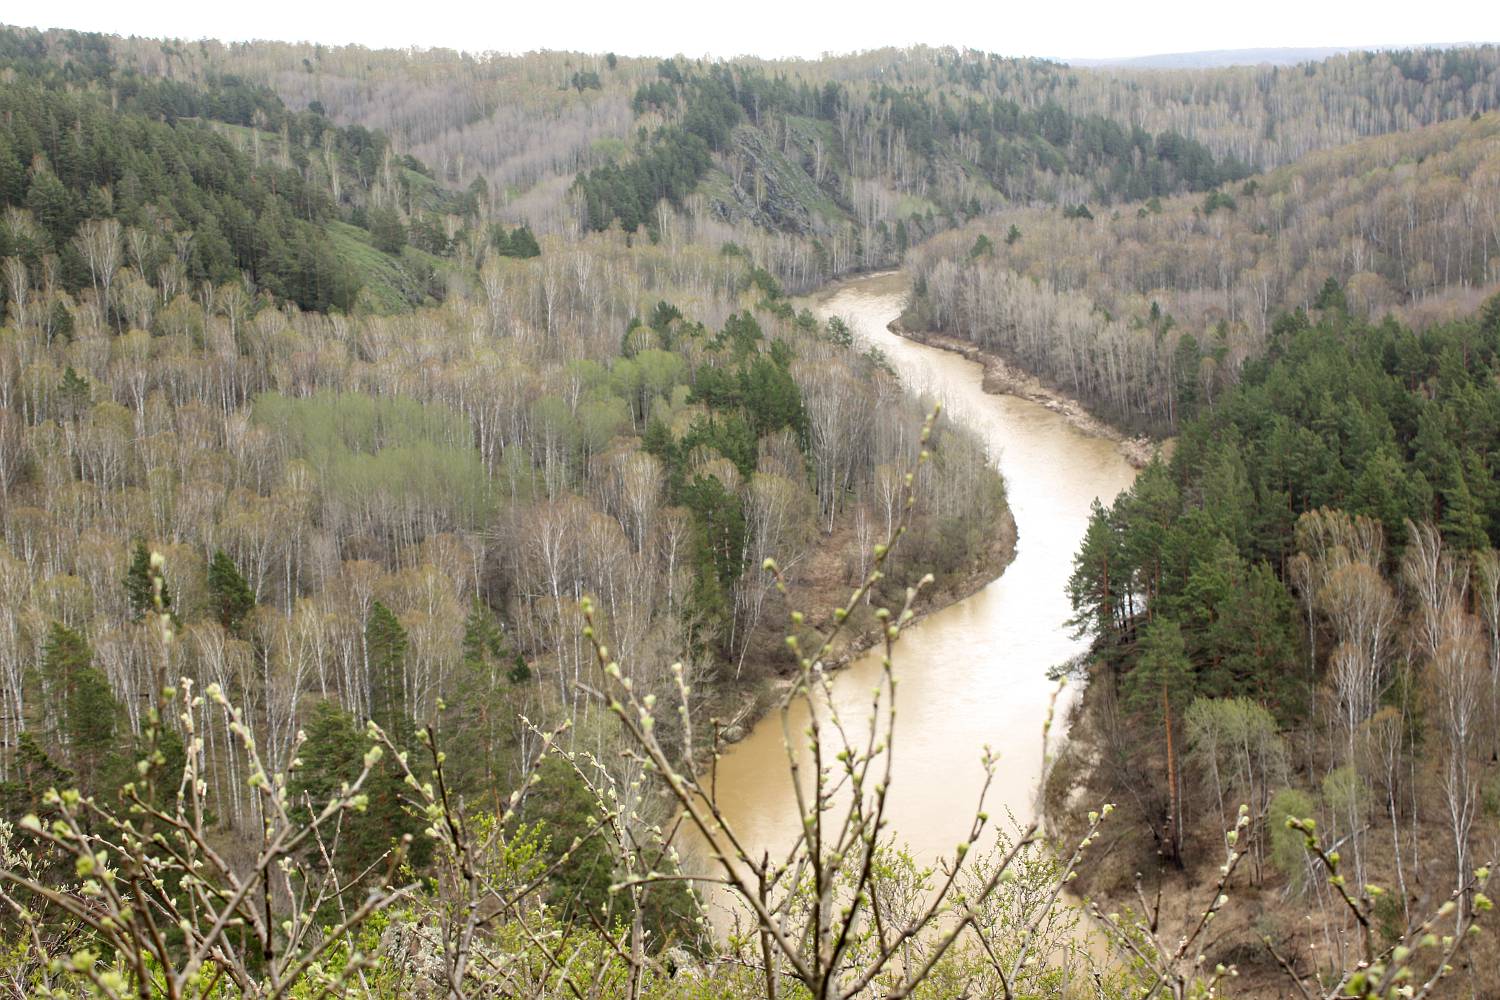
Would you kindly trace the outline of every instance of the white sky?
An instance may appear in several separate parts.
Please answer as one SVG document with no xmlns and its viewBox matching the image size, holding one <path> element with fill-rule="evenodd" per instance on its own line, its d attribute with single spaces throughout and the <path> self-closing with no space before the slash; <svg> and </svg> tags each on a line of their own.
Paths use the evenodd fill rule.
<svg viewBox="0 0 1500 1000">
<path fill-rule="evenodd" d="M 1231 4 L 1228 0 L 873 0 L 860 4 L 811 0 L 731 0 L 727 2 L 612 0 L 480 0 L 470 3 L 375 0 L 251 0 L 152 0 L 127 4 L 116 0 L 55 0 L 0 12 L 0 22 L 140 35 L 239 40 L 262 38 L 360 44 L 372 47 L 442 46 L 477 52 L 563 49 L 636 55 L 805 56 L 920 43 L 965 46 L 1004 54 L 1081 58 L 1122 57 L 1188 51 L 1269 47 L 1370 47 L 1425 43 L 1500 41 L 1500 4 L 1492 0 L 1414 4 L 1409 0 L 1253 0 Z"/>
</svg>

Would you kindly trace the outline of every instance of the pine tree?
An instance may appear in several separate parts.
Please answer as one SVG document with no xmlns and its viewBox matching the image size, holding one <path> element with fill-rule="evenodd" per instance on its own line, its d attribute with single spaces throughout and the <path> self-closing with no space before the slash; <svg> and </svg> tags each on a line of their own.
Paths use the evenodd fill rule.
<svg viewBox="0 0 1500 1000">
<path fill-rule="evenodd" d="M 495 614 L 484 604 L 476 599 L 465 622 L 462 662 L 450 685 L 442 722 L 442 740 L 448 760 L 448 775 L 453 788 L 485 800 L 499 790 L 512 758 L 509 752 L 515 745 L 517 713 L 510 689 L 531 679 L 530 670 L 521 654 L 512 652 Z"/>
<path fill-rule="evenodd" d="M 1330 276 L 1321 288 L 1314 302 L 1314 307 L 1321 310 L 1347 314 L 1348 310 L 1348 304 L 1345 292 L 1341 285 L 1334 277 Z"/>
<path fill-rule="evenodd" d="M 370 223 L 369 230 L 373 244 L 380 251 L 390 254 L 399 254 L 407 242 L 407 230 L 396 211 L 388 206 L 380 206 L 369 212 Z"/>
<path fill-rule="evenodd" d="M 1074 628 L 1076 637 L 1092 636 L 1100 637 L 1109 635 L 1123 624 L 1120 603 L 1124 573 L 1120 551 L 1120 540 L 1112 524 L 1110 512 L 1097 497 L 1093 502 L 1089 524 L 1079 550 L 1074 557 L 1074 568 L 1068 584 L 1068 592 L 1075 615 L 1066 623 Z"/>
<path fill-rule="evenodd" d="M 463 654 L 465 663 L 484 664 L 501 657 L 505 646 L 503 634 L 493 614 L 477 597 L 466 619 L 463 643 Z"/>
<path fill-rule="evenodd" d="M 212 611 L 216 619 L 227 631 L 242 637 L 245 621 L 257 605 L 254 593 L 238 570 L 233 561 L 223 550 L 218 550 L 211 561 L 207 577 L 207 583 Z"/>
<path fill-rule="evenodd" d="M 91 388 L 88 380 L 79 375 L 70 364 L 66 369 L 58 388 L 59 399 L 65 416 L 70 420 L 79 417 L 90 403 L 91 395 Z"/>
<path fill-rule="evenodd" d="M 696 530 L 693 551 L 695 573 L 690 598 L 702 620 L 721 628 L 726 635 L 732 610 L 729 600 L 730 588 L 743 570 L 746 525 L 741 500 L 724 487 L 717 477 L 699 475 L 683 491 L 683 502 L 694 513 Z"/>
<path fill-rule="evenodd" d="M 340 819 L 339 848 L 333 860 L 346 876 L 360 875 L 375 866 L 403 835 L 412 834 L 412 862 L 419 865 L 430 848 L 428 839 L 420 835 L 420 825 L 404 806 L 403 779 L 388 755 L 373 769 L 362 790 L 369 800 L 363 812 L 345 812 Z M 330 702 L 319 702 L 305 725 L 306 740 L 298 754 L 302 762 L 288 788 L 296 816 L 304 822 L 339 792 L 343 785 L 357 780 L 370 742 L 353 717 Z"/>
<path fill-rule="evenodd" d="M 408 635 L 397 618 L 383 603 L 375 601 L 366 623 L 365 634 L 366 657 L 369 673 L 371 718 L 391 735 L 392 740 L 402 744 L 412 730 L 405 690 L 405 660 L 408 650 Z"/>
<path fill-rule="evenodd" d="M 506 676 L 512 685 L 520 685 L 532 680 L 533 673 L 522 652 L 515 652 L 512 658 L 512 665 Z"/>
<path fill-rule="evenodd" d="M 10 779 L 0 783 L 0 815 L 13 820 L 18 817 L 33 814 L 46 819 L 56 808 L 46 804 L 46 794 L 49 789 L 62 789 L 77 786 L 74 774 L 54 760 L 30 731 L 19 734 L 15 753 L 10 765 Z"/>
<path fill-rule="evenodd" d="M 529 227 L 524 225 L 515 229 L 510 235 L 508 249 L 504 252 L 513 257 L 528 259 L 540 256 L 541 250 L 538 242 Z"/>
<path fill-rule="evenodd" d="M 57 693 L 60 712 L 60 734 L 68 766 L 79 778 L 84 789 L 92 793 L 106 787 L 114 750 L 119 706 L 103 673 L 93 666 L 93 653 L 84 637 L 61 623 L 53 623 L 44 646 L 41 671 L 48 690 Z"/>
<path fill-rule="evenodd" d="M 1193 697 L 1194 677 L 1192 666 L 1186 655 L 1183 637 L 1176 622 L 1159 615 L 1141 631 L 1138 658 L 1133 668 L 1126 674 L 1122 684 L 1122 694 L 1127 710 L 1160 726 L 1163 736 L 1168 796 L 1168 811 L 1165 836 L 1170 856 L 1180 865 L 1182 841 L 1181 777 L 1176 743 L 1179 717 Z"/>
<path fill-rule="evenodd" d="M 609 891 L 616 874 L 616 859 L 608 841 L 596 830 L 597 800 L 573 767 L 559 757 L 549 754 L 542 759 L 537 769 L 538 783 L 526 797 L 526 816 L 544 841 L 543 855 L 549 863 L 558 865 L 550 879 L 560 913 L 586 923 L 585 910 L 608 927 L 621 917 L 628 898 L 625 893 Z M 699 945 L 700 903 L 686 882 L 679 880 L 664 880 L 641 887 L 641 917 L 654 951 L 676 944 Z M 567 864 L 557 864 L 571 848 L 572 852 Z"/>
<path fill-rule="evenodd" d="M 134 544 L 131 560 L 123 581 L 132 619 L 138 621 L 156 609 L 150 562 L 150 552 L 144 541 L 138 539 Z M 163 610 L 169 610 L 171 605 L 170 593 L 163 580 L 161 599 Z"/>
</svg>

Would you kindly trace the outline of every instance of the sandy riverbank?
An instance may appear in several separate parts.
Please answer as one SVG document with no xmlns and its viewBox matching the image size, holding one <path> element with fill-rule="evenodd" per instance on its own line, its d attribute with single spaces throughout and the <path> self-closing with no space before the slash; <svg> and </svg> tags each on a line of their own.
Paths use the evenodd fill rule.
<svg viewBox="0 0 1500 1000">
<path fill-rule="evenodd" d="M 948 335 L 906 329 L 897 319 L 888 325 L 890 332 L 916 342 L 954 352 L 984 367 L 982 387 L 986 392 L 998 395 L 1013 395 L 1037 403 L 1062 416 L 1079 431 L 1115 442 L 1122 456 L 1135 468 L 1145 468 L 1159 449 L 1166 456 L 1170 456 L 1171 440 L 1160 442 L 1145 436 L 1130 436 L 1094 416 L 1076 399 L 1046 384 L 1035 375 L 969 342 Z"/>
</svg>

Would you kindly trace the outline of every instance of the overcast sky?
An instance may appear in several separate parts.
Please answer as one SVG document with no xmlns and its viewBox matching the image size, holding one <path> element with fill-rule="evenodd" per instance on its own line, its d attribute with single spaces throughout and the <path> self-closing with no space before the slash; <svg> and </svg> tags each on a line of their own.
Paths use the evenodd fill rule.
<svg viewBox="0 0 1500 1000">
<path fill-rule="evenodd" d="M 637 55 L 805 56 L 920 43 L 969 47 L 1011 55 L 1101 58 L 1206 50 L 1270 47 L 1369 47 L 1441 42 L 1500 41 L 1500 4 L 1490 0 L 1418 4 L 1380 0 L 1255 0 L 1234 4 L 1209 0 L 921 0 L 825 3 L 818 0 L 760 0 L 636 2 L 629 0 L 482 0 L 474 3 L 301 0 L 245 2 L 166 0 L 126 3 L 115 0 L 56 0 L 0 11 L 0 21 L 138 35 L 239 40 L 262 38 L 360 44 L 372 47 L 442 46 L 477 52 L 564 49 Z"/>
</svg>

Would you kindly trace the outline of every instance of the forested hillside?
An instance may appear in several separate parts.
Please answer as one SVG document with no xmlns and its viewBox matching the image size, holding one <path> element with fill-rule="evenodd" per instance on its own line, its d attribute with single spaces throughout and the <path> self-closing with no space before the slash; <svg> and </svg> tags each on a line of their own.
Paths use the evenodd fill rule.
<svg viewBox="0 0 1500 1000">
<path fill-rule="evenodd" d="M 1205 190 L 1365 136 L 1401 131 L 1492 109 L 1500 103 L 1500 56 L 1493 47 L 1343 56 L 1291 70 L 1270 67 L 1170 73 L 1071 68 L 1055 63 L 940 49 L 887 50 L 810 62 L 648 60 L 568 53 L 484 57 L 441 50 L 402 53 L 268 43 L 248 46 L 110 39 L 112 58 L 144 78 L 202 82 L 229 75 L 269 86 L 292 108 L 319 108 L 335 122 L 381 129 L 455 188 L 488 192 L 490 216 L 548 234 L 617 224 L 661 234 L 664 209 L 679 217 L 692 239 L 711 245 L 744 238 L 743 222 L 767 237 L 756 258 L 792 290 L 804 290 L 849 270 L 895 265 L 909 246 L 982 212 L 1017 204 L 1097 204 Z M 36 34 L 31 44 L 53 50 L 57 37 Z"/>
<path fill-rule="evenodd" d="M 1070 583 L 1078 630 L 1096 639 L 1081 723 L 1074 728 L 1075 765 L 1092 759 L 1085 780 L 1092 792 L 1123 801 L 1135 824 L 1120 862 L 1097 874 L 1096 892 L 1122 892 L 1133 867 L 1155 852 L 1194 871 L 1217 865 L 1228 805 L 1244 801 L 1273 820 L 1251 826 L 1252 880 L 1268 916 L 1227 933 L 1221 949 L 1251 948 L 1262 935 L 1287 959 L 1327 970 L 1354 944 L 1344 908 L 1273 819 L 1316 815 L 1326 838 L 1339 845 L 1351 884 L 1389 886 L 1392 896 L 1353 891 L 1373 909 L 1376 932 L 1392 940 L 1425 902 L 1464 885 L 1497 834 L 1493 736 L 1500 643 L 1500 492 L 1495 475 L 1500 437 L 1500 297 L 1476 315 L 1418 333 L 1391 320 L 1374 325 L 1329 302 L 1315 323 L 1300 313 L 1277 320 L 1266 356 L 1246 364 L 1240 383 L 1185 425 L 1171 462 L 1154 464 L 1113 505 L 1098 505 Z"/>
<path fill-rule="evenodd" d="M 0 141 L 0 203 L 29 215 L 9 214 L 0 235 L 0 253 L 25 267 L 44 294 L 92 287 L 114 310 L 151 309 L 142 283 L 164 280 L 169 294 L 241 279 L 308 310 L 405 307 L 445 293 L 443 275 L 454 235 L 427 220 L 452 215 L 474 222 L 475 204 L 434 184 L 419 161 L 395 153 L 384 134 L 357 126 L 335 127 L 318 110 L 290 112 L 273 92 L 234 77 L 216 77 L 200 87 L 149 78 L 120 67 L 102 38 L 64 34 L 50 50 L 33 35 L 0 34 L 0 66 L 7 74 Z M 20 274 L 8 280 L 7 296 L 19 293 Z M 117 327 L 131 317 L 111 316 Z"/>
<path fill-rule="evenodd" d="M 581 635 L 580 600 L 596 595 L 596 629 L 629 658 L 641 690 L 668 687 L 674 660 L 705 693 L 702 712 L 746 713 L 778 669 L 783 596 L 761 566 L 774 553 L 794 595 L 810 580 L 826 600 L 867 573 L 872 539 L 899 515 L 901 472 L 915 454 L 923 410 L 874 356 L 862 356 L 845 329 L 794 311 L 775 279 L 738 247 L 693 248 L 606 232 L 564 241 L 484 219 L 484 183 L 452 192 L 377 131 L 331 124 L 319 109 L 291 112 L 265 87 L 226 76 L 199 84 L 147 78 L 121 67 L 101 38 L 8 34 L 0 111 L 5 326 L 0 331 L 0 781 L 10 819 L 44 808 L 43 792 L 62 779 L 108 801 L 128 778 L 164 678 L 190 677 L 230 700 L 200 718 L 202 776 L 221 839 L 242 846 L 261 820 L 248 760 L 233 744 L 239 719 L 257 733 L 266 766 L 284 768 L 308 731 L 306 788 L 338 787 L 346 744 L 366 718 L 405 738 L 432 721 L 453 734 L 455 791 L 485 799 L 510 788 L 534 765 L 534 726 L 566 722 L 601 753 L 608 740 L 578 682 L 590 655 Z M 957 425 L 940 429 L 910 532 L 886 568 L 889 594 L 930 571 L 951 587 L 998 572 L 1007 515 L 1001 486 L 977 440 Z M 388 795 L 352 836 L 377 857 L 403 822 L 399 798 Z M 150 580 L 156 572 L 174 641 L 164 646 Z"/>
<path fill-rule="evenodd" d="M 1500 117 L 1486 115 L 1370 140 L 1308 156 L 1291 166 L 1198 196 L 1154 199 L 1088 214 L 1047 209 L 1003 211 L 928 242 L 908 258 L 920 285 L 905 322 L 914 329 L 939 329 L 994 349 L 1074 394 L 1102 415 L 1130 426 L 1168 432 L 1235 382 L 1245 361 L 1262 355 L 1276 313 L 1323 303 L 1331 279 L 1354 314 L 1378 320 L 1389 311 L 1422 325 L 1470 313 L 1500 280 Z"/>
</svg>

